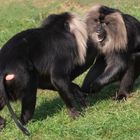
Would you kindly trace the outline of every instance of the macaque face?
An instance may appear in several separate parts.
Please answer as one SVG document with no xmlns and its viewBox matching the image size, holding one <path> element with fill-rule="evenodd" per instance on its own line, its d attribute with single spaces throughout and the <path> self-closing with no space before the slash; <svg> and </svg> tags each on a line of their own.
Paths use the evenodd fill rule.
<svg viewBox="0 0 140 140">
<path fill-rule="evenodd" d="M 112 52 L 115 48 L 116 49 L 118 50 L 123 48 L 126 47 L 127 38 L 125 25 L 121 14 L 120 12 L 116 10 L 110 9 L 109 8 L 97 5 L 98 6 L 94 6 L 87 14 L 86 18 L 87 30 L 90 38 L 97 46 L 101 51 L 106 52 L 107 50 L 111 50 Z"/>
</svg>

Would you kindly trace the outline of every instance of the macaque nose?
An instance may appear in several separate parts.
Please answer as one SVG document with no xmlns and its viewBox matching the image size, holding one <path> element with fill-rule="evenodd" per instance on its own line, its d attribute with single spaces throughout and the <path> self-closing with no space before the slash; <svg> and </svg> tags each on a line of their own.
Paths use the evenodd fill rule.
<svg viewBox="0 0 140 140">
<path fill-rule="evenodd" d="M 98 26 L 97 24 L 96 33 L 100 33 L 99 34 L 103 32 L 103 28 L 101 24 L 99 24 Z"/>
</svg>

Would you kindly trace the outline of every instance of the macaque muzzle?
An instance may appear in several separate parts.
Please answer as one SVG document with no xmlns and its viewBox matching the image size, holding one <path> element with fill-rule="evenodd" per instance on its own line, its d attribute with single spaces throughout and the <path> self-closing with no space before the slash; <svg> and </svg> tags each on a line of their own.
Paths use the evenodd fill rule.
<svg viewBox="0 0 140 140">
<path fill-rule="evenodd" d="M 100 25 L 97 25 L 96 30 L 96 34 L 98 38 L 97 39 L 98 43 L 99 42 L 105 41 L 104 40 L 106 36 L 106 32 L 105 29 L 104 29 L 102 24 L 98 24 Z"/>
</svg>

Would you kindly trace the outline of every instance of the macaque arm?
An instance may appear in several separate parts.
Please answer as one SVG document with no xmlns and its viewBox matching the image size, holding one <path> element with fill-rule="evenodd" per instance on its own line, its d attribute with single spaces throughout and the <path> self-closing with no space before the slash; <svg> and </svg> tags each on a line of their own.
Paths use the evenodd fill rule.
<svg viewBox="0 0 140 140">
<path fill-rule="evenodd" d="M 107 65 L 104 71 L 93 83 L 91 87 L 92 87 L 94 91 L 98 91 L 97 90 L 102 88 L 104 86 L 119 79 L 120 74 L 126 69 L 127 64 L 125 60 L 124 61 L 123 57 L 119 56 L 114 56 L 107 59 Z"/>
</svg>

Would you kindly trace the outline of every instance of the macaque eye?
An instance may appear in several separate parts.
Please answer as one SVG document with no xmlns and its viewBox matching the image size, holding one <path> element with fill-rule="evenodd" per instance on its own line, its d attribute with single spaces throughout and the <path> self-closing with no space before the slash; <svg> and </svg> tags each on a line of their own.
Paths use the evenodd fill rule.
<svg viewBox="0 0 140 140">
<path fill-rule="evenodd" d="M 109 22 L 107 22 L 104 24 L 108 25 L 111 23 Z"/>
<path fill-rule="evenodd" d="M 94 19 L 95 22 L 98 22 L 98 19 Z"/>
</svg>

